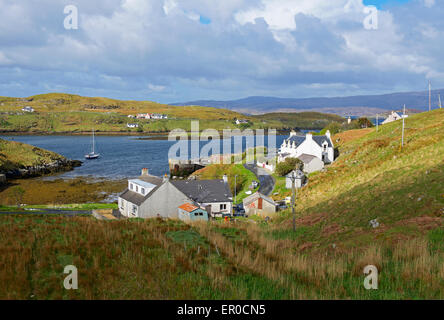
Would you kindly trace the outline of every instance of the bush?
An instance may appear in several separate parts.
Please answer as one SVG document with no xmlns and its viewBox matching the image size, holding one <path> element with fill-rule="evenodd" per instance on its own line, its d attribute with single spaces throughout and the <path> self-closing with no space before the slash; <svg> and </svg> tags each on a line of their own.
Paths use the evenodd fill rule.
<svg viewBox="0 0 444 320">
<path fill-rule="evenodd" d="M 325 135 L 326 131 L 329 130 L 332 136 L 342 131 L 343 127 L 340 123 L 336 122 L 330 122 L 325 128 L 321 130 L 320 134 L 323 135 Z"/>
<path fill-rule="evenodd" d="M 296 158 L 286 158 L 285 161 L 278 163 L 276 167 L 276 173 L 280 176 L 284 176 L 296 169 L 302 169 L 303 165 L 302 161 Z"/>
</svg>

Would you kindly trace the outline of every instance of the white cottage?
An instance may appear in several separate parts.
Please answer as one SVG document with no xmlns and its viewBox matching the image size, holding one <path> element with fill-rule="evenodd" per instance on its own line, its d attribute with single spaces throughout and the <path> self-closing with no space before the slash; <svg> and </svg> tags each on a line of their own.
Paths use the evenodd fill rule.
<svg viewBox="0 0 444 320">
<path fill-rule="evenodd" d="M 325 135 L 314 136 L 310 133 L 303 135 L 299 135 L 295 132 L 291 132 L 290 137 L 285 140 L 281 146 L 279 154 L 279 162 L 283 161 L 287 158 L 297 158 L 304 154 L 314 156 L 318 158 L 325 163 L 330 163 L 334 161 L 334 146 L 332 141 L 331 136 L 328 130 Z"/>
<path fill-rule="evenodd" d="M 405 119 L 406 117 L 407 119 L 408 115 L 401 115 L 398 113 L 394 111 L 392 111 L 390 115 L 381 123 L 384 124 L 390 123 L 401 119 L 404 117 Z"/>
</svg>

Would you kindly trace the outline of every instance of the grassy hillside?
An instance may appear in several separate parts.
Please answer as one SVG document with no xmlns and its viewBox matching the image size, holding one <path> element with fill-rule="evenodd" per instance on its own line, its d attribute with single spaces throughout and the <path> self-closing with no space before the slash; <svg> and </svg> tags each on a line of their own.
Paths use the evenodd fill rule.
<svg viewBox="0 0 444 320">
<path fill-rule="evenodd" d="M 285 128 L 293 128 L 297 127 L 301 128 L 318 129 L 323 129 L 325 126 L 334 121 L 339 122 L 345 122 L 344 118 L 337 115 L 331 114 L 326 114 L 315 112 L 302 112 L 300 113 L 269 113 L 262 115 L 253 116 L 254 119 L 263 121 L 272 122 L 279 122 Z"/>
<path fill-rule="evenodd" d="M 83 97 L 75 95 L 54 93 L 33 96 L 26 98 L 14 98 L 0 97 L 0 131 L 7 132 L 51 133 L 72 133 L 89 132 L 94 128 L 100 132 L 112 132 L 121 133 L 142 131 L 147 132 L 168 132 L 176 128 L 190 130 L 190 120 L 199 118 L 201 131 L 210 128 L 218 130 L 240 128 L 234 123 L 234 119 L 246 119 L 250 121 L 249 127 L 256 129 L 270 128 L 281 129 L 298 127 L 303 128 L 321 128 L 333 120 L 340 120 L 337 116 L 313 113 L 290 115 L 278 115 L 259 117 L 248 116 L 229 110 L 216 108 L 195 106 L 171 106 L 148 101 L 126 101 L 96 97 Z M 134 115 L 138 113 L 158 113 L 168 115 L 168 120 L 142 120 L 128 119 L 128 115 Z M 24 106 L 32 106 L 36 112 L 31 114 L 20 112 Z M 128 129 L 126 123 L 139 123 L 140 129 Z"/>
<path fill-rule="evenodd" d="M 271 223 L 241 219 L 229 224 L 219 221 L 190 226 L 179 222 L 158 220 L 142 221 L 138 220 L 107 222 L 84 218 L 0 216 L 0 298 L 41 299 L 69 298 L 98 299 L 175 299 L 444 299 L 444 185 L 444 109 L 409 117 L 406 122 L 405 147 L 400 149 L 400 122 L 381 126 L 379 130 L 348 132 L 334 138 L 339 141 L 341 156 L 326 172 L 311 175 L 309 185 L 299 193 L 297 204 L 297 232 L 292 232 L 291 211 L 284 212 Z M 77 265 L 80 274 L 79 291 L 62 290 L 63 267 L 69 264 Z M 365 290 L 363 268 L 373 264 L 379 269 L 379 290 Z M 368 222 L 373 219 L 379 220 L 380 226 L 373 229 Z"/>
<path fill-rule="evenodd" d="M 202 180 L 213 179 L 222 179 L 224 175 L 227 175 L 230 186 L 233 196 L 234 201 L 235 189 L 237 190 L 236 203 L 241 203 L 243 199 L 249 196 L 244 192 L 250 191 L 254 192 L 258 189 L 249 189 L 253 181 L 258 181 L 258 180 L 254 173 L 248 170 L 241 164 L 232 164 L 228 165 L 218 164 L 213 164 L 195 172 L 191 175 L 197 177 Z M 236 174 L 237 178 L 235 179 Z"/>
<path fill-rule="evenodd" d="M 27 167 L 49 164 L 59 160 L 66 160 L 64 157 L 56 153 L 23 143 L 4 140 L 0 138 L 0 173 L 11 170 Z"/>
</svg>

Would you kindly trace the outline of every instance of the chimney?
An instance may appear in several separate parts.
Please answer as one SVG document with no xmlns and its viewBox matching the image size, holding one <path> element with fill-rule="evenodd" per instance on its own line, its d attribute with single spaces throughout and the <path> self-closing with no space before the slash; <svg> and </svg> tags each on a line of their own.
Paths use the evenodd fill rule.
<svg viewBox="0 0 444 320">
<path fill-rule="evenodd" d="M 329 130 L 327 130 L 325 134 L 329 140 L 330 138 L 331 140 L 331 135 Z"/>
<path fill-rule="evenodd" d="M 141 172 L 141 175 L 144 176 L 148 176 L 149 174 L 149 170 L 147 168 L 143 168 Z"/>
<path fill-rule="evenodd" d="M 227 184 L 228 184 L 228 176 L 226 175 L 224 175 L 223 178 L 224 183 Z"/>
<path fill-rule="evenodd" d="M 292 130 L 290 133 L 290 137 L 295 136 L 297 135 L 296 131 Z"/>
<path fill-rule="evenodd" d="M 312 140 L 312 133 L 307 133 L 306 136 L 307 141 L 308 140 Z"/>
<path fill-rule="evenodd" d="M 163 182 L 165 182 L 169 180 L 169 178 L 167 174 L 165 174 L 163 178 Z"/>
</svg>

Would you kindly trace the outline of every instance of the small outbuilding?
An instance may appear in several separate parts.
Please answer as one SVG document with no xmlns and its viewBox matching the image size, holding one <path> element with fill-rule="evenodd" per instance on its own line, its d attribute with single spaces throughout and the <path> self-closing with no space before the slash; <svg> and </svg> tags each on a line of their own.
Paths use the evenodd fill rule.
<svg viewBox="0 0 444 320">
<path fill-rule="evenodd" d="M 293 170 L 293 171 L 286 175 L 286 188 L 288 189 L 292 189 L 292 178 L 293 174 L 294 174 L 296 178 L 295 181 L 295 188 L 302 188 L 302 186 L 304 186 L 306 178 L 304 173 L 300 170 Z"/>
<path fill-rule="evenodd" d="M 277 210 L 275 202 L 270 198 L 258 192 L 257 192 L 243 200 L 244 209 L 246 214 L 249 215 L 269 216 L 275 214 Z"/>
<path fill-rule="evenodd" d="M 303 171 L 308 174 L 322 170 L 324 167 L 324 163 L 322 160 L 315 156 L 306 154 L 303 154 L 297 158 L 302 161 L 304 166 L 303 167 Z"/>
<path fill-rule="evenodd" d="M 208 221 L 208 215 L 207 211 L 203 209 L 189 203 L 184 203 L 184 204 L 178 207 L 178 215 L 179 219 L 186 222 L 193 221 Z"/>
</svg>

